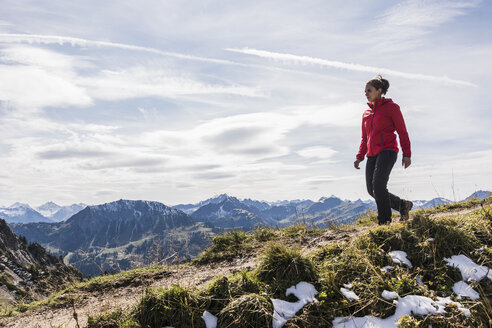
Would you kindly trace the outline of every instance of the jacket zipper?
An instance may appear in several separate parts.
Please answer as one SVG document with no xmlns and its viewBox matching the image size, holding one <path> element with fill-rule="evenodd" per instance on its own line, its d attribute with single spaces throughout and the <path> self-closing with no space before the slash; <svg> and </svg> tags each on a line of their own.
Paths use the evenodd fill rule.
<svg viewBox="0 0 492 328">
<path fill-rule="evenodd" d="M 371 120 L 371 131 L 372 133 L 373 126 L 373 122 L 375 114 L 376 108 L 376 102 L 374 102 L 373 107 L 373 114 Z"/>
</svg>

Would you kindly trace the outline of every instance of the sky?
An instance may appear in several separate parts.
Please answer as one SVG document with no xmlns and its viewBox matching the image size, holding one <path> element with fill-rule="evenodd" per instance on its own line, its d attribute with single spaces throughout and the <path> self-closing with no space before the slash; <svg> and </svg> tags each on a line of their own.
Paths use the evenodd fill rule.
<svg viewBox="0 0 492 328">
<path fill-rule="evenodd" d="M 490 90 L 492 83 L 492 1 L 379 0 L 375 1 L 183 1 L 48 1 L 0 0 L 0 205 L 22 202 L 37 206 L 50 200 L 65 206 L 74 203 L 99 204 L 123 198 L 159 201 L 167 205 L 196 202 L 223 193 L 242 198 L 271 201 L 287 199 L 313 199 L 333 195 L 346 199 L 368 199 L 364 177 L 365 161 L 357 171 L 353 166 L 361 136 L 361 117 L 367 107 L 364 91 L 365 83 L 379 73 L 391 82 L 387 96 L 400 105 L 412 143 L 412 165 L 405 171 L 401 166 L 401 151 L 392 173 L 387 189 L 403 198 L 415 200 L 438 197 L 459 200 L 480 189 L 492 190 L 492 154 Z"/>
</svg>

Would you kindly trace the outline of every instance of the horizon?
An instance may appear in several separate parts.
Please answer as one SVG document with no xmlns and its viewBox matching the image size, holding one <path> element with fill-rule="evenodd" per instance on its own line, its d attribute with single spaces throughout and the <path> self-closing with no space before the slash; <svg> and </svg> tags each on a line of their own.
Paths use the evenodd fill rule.
<svg viewBox="0 0 492 328">
<path fill-rule="evenodd" d="M 366 81 L 380 73 L 391 82 L 388 94 L 401 108 L 412 144 L 412 167 L 401 169 L 401 150 L 387 186 L 389 191 L 403 198 L 416 200 L 440 197 L 458 201 L 478 190 L 492 190 L 492 140 L 489 133 L 492 114 L 488 100 L 488 86 L 492 84 L 492 69 L 489 63 L 492 52 L 492 2 L 479 0 L 460 1 L 412 0 L 390 2 L 364 0 L 353 3 L 329 3 L 322 1 L 250 3 L 246 2 L 194 1 L 186 3 L 105 1 L 104 6 L 93 0 L 77 4 L 54 1 L 26 1 L 21 3 L 6 0 L 0 14 L 0 128 L 2 132 L 0 171 L 0 198 L 2 203 L 43 204 L 56 198 L 62 204 L 101 204 L 117 199 L 147 199 L 169 204 L 195 203 L 221 193 L 260 200 L 317 199 L 332 194 L 343 199 L 368 199 L 364 176 L 365 160 L 360 171 L 352 168 L 360 141 L 361 117 L 367 106 L 363 91 Z"/>
<path fill-rule="evenodd" d="M 142 201 L 157 202 L 165 205 L 169 207 L 173 207 L 183 205 L 195 205 L 200 202 L 224 196 L 235 198 L 241 201 L 248 200 L 261 202 L 265 202 L 269 204 L 273 204 L 279 202 L 307 201 L 318 202 L 323 198 L 329 198 L 334 197 L 344 201 L 351 201 L 349 202 L 361 201 L 365 202 L 370 201 L 374 202 L 374 198 L 362 199 L 361 198 L 353 199 L 343 198 L 333 194 L 329 196 L 321 196 L 318 200 L 305 198 L 301 199 L 279 199 L 272 201 L 263 200 L 250 197 L 243 198 L 225 193 L 220 194 L 205 198 L 192 203 L 185 203 L 171 204 L 163 201 L 147 199 L 125 199 L 121 198 L 101 203 L 88 204 L 79 202 L 80 203 L 75 203 L 64 205 L 52 200 L 42 203 L 39 205 L 32 205 L 26 202 L 19 201 L 11 204 L 11 205 L 0 205 L 0 208 L 7 208 L 16 204 L 28 205 L 34 210 L 48 203 L 53 203 L 61 207 L 75 205 L 96 206 L 116 202 L 121 200 L 128 201 Z M 473 194 L 482 191 L 492 193 L 491 191 L 480 189 L 464 197 L 454 200 L 443 197 L 437 196 L 430 199 L 412 199 L 412 201 L 423 201 L 428 202 L 440 198 L 448 200 L 452 202 L 459 202 L 464 200 Z"/>
</svg>

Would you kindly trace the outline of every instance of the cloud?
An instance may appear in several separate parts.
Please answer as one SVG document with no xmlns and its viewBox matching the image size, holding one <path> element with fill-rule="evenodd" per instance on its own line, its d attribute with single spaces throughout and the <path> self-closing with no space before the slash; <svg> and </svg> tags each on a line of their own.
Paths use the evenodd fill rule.
<svg viewBox="0 0 492 328">
<path fill-rule="evenodd" d="M 47 160 L 54 159 L 68 159 L 70 158 L 81 159 L 99 157 L 105 157 L 111 155 L 111 153 L 102 151 L 88 150 L 74 149 L 76 150 L 51 150 L 39 152 L 37 155 L 39 159 L 49 159 Z"/>
<path fill-rule="evenodd" d="M 481 0 L 461 1 L 451 0 L 447 1 L 433 0 L 406 0 L 391 7 L 382 13 L 378 18 L 376 22 L 377 27 L 372 30 L 374 34 L 383 36 L 380 41 L 378 46 L 388 50 L 403 50 L 407 48 L 420 46 L 424 43 L 423 36 L 430 33 L 440 26 L 450 22 L 457 17 L 467 15 L 471 9 L 475 8 L 482 2 Z"/>
<path fill-rule="evenodd" d="M 45 49 L 30 46 L 20 45 L 9 46 L 1 50 L 0 60 L 5 63 L 10 63 L 15 65 L 19 64 L 38 67 L 40 68 L 53 70 L 59 73 L 65 72 L 66 73 L 71 73 L 75 66 L 84 67 L 90 66 L 90 64 L 84 60 L 76 56 L 71 56 Z"/>
<path fill-rule="evenodd" d="M 226 94 L 251 97 L 262 97 L 261 93 L 256 89 L 243 86 L 208 84 L 199 81 L 182 73 L 178 73 L 171 70 L 161 70 L 149 67 L 138 66 L 116 71 L 104 70 L 97 75 L 88 77 L 82 77 L 78 79 L 79 84 L 85 87 L 94 98 L 112 101 L 136 98 L 154 97 L 165 98 L 176 98 L 181 96 L 192 95 Z"/>
<path fill-rule="evenodd" d="M 86 91 L 78 86 L 73 82 L 72 78 L 65 75 L 54 74 L 43 69 L 35 67 L 16 65 L 0 65 L 0 100 L 4 102 L 8 102 L 16 106 L 31 108 L 36 108 L 48 106 L 86 106 L 92 104 L 92 99 L 87 95 Z"/>
<path fill-rule="evenodd" d="M 442 77 L 422 74 L 403 72 L 385 68 L 368 66 L 359 64 L 346 63 L 338 61 L 333 61 L 306 56 L 300 56 L 291 54 L 272 52 L 263 50 L 259 50 L 251 48 L 227 48 L 226 50 L 233 52 L 246 54 L 288 63 L 293 64 L 311 64 L 362 72 L 367 72 L 377 74 L 382 74 L 411 79 L 429 81 L 454 85 L 472 87 L 478 87 L 475 84 L 467 81 L 458 80 L 443 76 Z"/>
<path fill-rule="evenodd" d="M 158 69 L 154 67 L 141 65 L 115 70 L 106 69 L 99 71 L 95 65 L 77 56 L 69 56 L 54 51 L 29 46 L 17 45 L 0 50 L 0 100 L 12 104 L 16 107 L 41 108 L 51 106 L 91 106 L 96 98 L 111 101 L 150 97 L 168 98 L 173 99 L 188 96 L 219 95 L 232 95 L 244 97 L 265 97 L 259 88 L 222 83 L 207 83 L 199 80 L 204 78 L 196 74 L 187 73 L 183 70 L 179 71 L 175 69 Z"/>
<path fill-rule="evenodd" d="M 296 152 L 300 155 L 300 156 L 308 158 L 328 159 L 333 157 L 337 152 L 330 147 L 322 146 L 314 146 L 312 147 L 307 147 Z"/>
<path fill-rule="evenodd" d="M 210 172 L 206 173 L 193 174 L 193 179 L 206 180 L 217 180 L 231 178 L 235 176 L 236 175 L 229 173 L 213 172 Z"/>
<path fill-rule="evenodd" d="M 131 45 L 126 44 L 102 41 L 96 41 L 79 38 L 61 36 L 47 35 L 23 34 L 12 34 L 0 33 L 0 43 L 21 43 L 25 42 L 31 44 L 57 44 L 61 45 L 68 44 L 72 46 L 87 47 L 103 47 L 116 48 L 125 50 L 145 52 L 150 53 L 190 60 L 214 63 L 218 64 L 241 65 L 227 60 L 217 59 L 195 56 L 160 50 L 154 48 Z"/>
<path fill-rule="evenodd" d="M 419 0 L 408 0 L 397 4 L 389 9 L 381 15 L 382 22 L 387 28 L 392 27 L 404 26 L 411 27 L 415 30 L 423 32 L 427 28 L 435 27 L 450 21 L 456 17 L 468 14 L 467 9 L 475 8 L 482 2 L 481 0 L 463 1 L 457 1 L 453 0 L 443 1 L 430 0 L 425 1 Z"/>
<path fill-rule="evenodd" d="M 74 57 L 68 56 L 49 50 L 26 46 L 14 46 L 0 50 L 0 100 L 11 103 L 15 106 L 34 108 L 49 106 L 86 106 L 92 104 L 92 100 L 84 88 L 80 87 L 75 80 L 76 76 L 75 69 L 77 65 L 84 66 L 83 62 Z"/>
<path fill-rule="evenodd" d="M 141 158 L 134 158 L 135 155 L 131 154 L 120 154 L 119 156 L 115 156 L 97 161 L 86 161 L 78 166 L 82 169 L 87 170 L 101 170 L 106 169 L 129 168 L 133 168 L 140 172 L 149 172 L 149 166 L 151 171 L 152 172 L 159 172 L 164 170 L 163 166 L 165 165 L 166 160 L 163 158 L 142 157 L 142 155 L 137 155 Z"/>
</svg>

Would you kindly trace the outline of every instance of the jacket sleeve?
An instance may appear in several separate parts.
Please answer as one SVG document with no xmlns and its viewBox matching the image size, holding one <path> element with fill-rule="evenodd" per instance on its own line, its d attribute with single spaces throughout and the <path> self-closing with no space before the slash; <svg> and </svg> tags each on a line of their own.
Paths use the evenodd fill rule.
<svg viewBox="0 0 492 328">
<path fill-rule="evenodd" d="M 363 161 L 365 156 L 367 152 L 367 135 L 366 131 L 364 127 L 364 116 L 363 114 L 362 123 L 362 135 L 358 153 L 357 152 L 356 158 L 362 161 Z"/>
<path fill-rule="evenodd" d="M 397 132 L 399 136 L 400 143 L 404 157 L 411 157 L 411 145 L 410 141 L 404 120 L 400 109 L 397 104 L 392 112 L 391 110 L 392 115 L 392 119 L 394 123 Z"/>
</svg>

